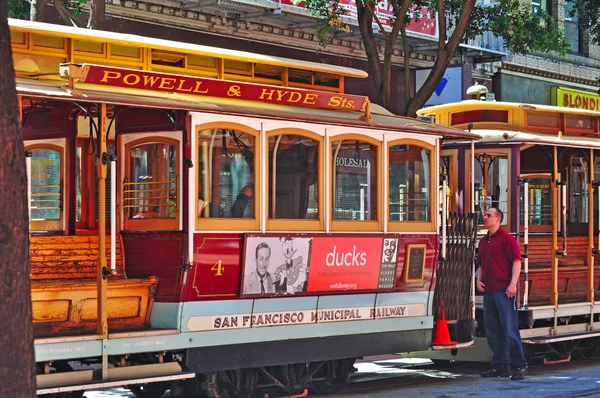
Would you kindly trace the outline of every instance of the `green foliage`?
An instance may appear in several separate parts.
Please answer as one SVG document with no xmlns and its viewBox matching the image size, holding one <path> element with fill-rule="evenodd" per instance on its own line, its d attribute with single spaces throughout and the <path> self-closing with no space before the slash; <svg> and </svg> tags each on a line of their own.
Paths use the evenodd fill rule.
<svg viewBox="0 0 600 398">
<path fill-rule="evenodd" d="M 553 18 L 546 11 L 541 11 L 536 14 L 528 3 L 522 3 L 518 0 L 500 0 L 495 7 L 487 7 L 484 13 L 484 21 L 490 21 L 484 28 L 504 38 L 506 48 L 515 53 L 528 53 L 532 52 L 543 53 L 555 52 L 561 55 L 565 55 L 569 46 L 564 37 L 564 31 L 558 27 Z"/>
<path fill-rule="evenodd" d="M 8 0 L 8 14 L 9 18 L 12 18 L 28 20 L 30 17 L 30 5 L 29 1 L 25 0 Z"/>
<path fill-rule="evenodd" d="M 563 29 L 559 29 L 552 17 L 545 12 L 534 13 L 530 4 L 519 0 L 498 0 L 491 6 L 476 5 L 470 16 L 469 26 L 466 31 L 464 39 L 470 39 L 484 32 L 489 31 L 504 38 L 506 48 L 516 53 L 543 52 L 541 53 L 554 52 L 564 56 L 568 47 L 565 41 Z M 325 37 L 330 33 L 344 26 L 337 23 L 344 14 L 344 9 L 340 7 L 339 0 L 304 0 L 305 6 L 319 21 L 318 27 L 324 31 L 320 33 Z M 461 10 L 464 4 L 464 0 L 445 0 L 444 5 L 444 10 L 447 16 L 447 28 L 450 33 L 458 22 Z M 419 10 L 423 7 L 427 8 L 432 15 L 438 13 L 438 3 L 434 0 L 412 0 L 410 8 Z M 598 16 L 600 12 L 600 0 L 594 0 L 587 3 L 597 3 L 595 10 Z M 366 5 L 376 5 L 375 0 L 357 0 Z M 402 0 L 388 0 L 397 4 L 394 9 L 399 10 L 402 4 Z M 566 0 L 583 2 L 583 0 Z"/>
<path fill-rule="evenodd" d="M 573 10 L 570 14 L 571 17 L 578 16 L 580 26 L 589 30 L 590 37 L 593 43 L 600 44 L 600 0 L 565 0 L 566 2 L 574 5 Z"/>
</svg>

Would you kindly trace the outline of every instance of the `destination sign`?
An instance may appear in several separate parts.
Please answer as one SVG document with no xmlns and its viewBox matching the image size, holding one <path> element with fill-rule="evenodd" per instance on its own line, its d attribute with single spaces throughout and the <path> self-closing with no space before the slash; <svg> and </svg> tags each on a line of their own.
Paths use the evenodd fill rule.
<svg viewBox="0 0 600 398">
<path fill-rule="evenodd" d="M 364 111 L 368 102 L 368 97 L 293 88 L 223 80 L 129 69 L 88 64 L 83 63 L 81 73 L 76 76 L 72 71 L 80 66 L 64 63 L 61 67 L 61 76 L 78 78 L 80 82 L 84 83 L 176 93 L 241 100 L 256 101 L 265 103 L 278 104 L 324 109 L 351 111 Z"/>
</svg>

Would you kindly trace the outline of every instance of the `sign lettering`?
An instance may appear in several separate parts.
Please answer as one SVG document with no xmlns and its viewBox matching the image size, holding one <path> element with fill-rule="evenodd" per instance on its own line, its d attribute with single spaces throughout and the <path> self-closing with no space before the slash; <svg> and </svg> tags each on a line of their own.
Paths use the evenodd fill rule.
<svg viewBox="0 0 600 398">
<path fill-rule="evenodd" d="M 367 97 L 302 89 L 275 87 L 252 83 L 234 82 L 223 80 L 136 70 L 105 66 L 85 64 L 80 82 L 118 87 L 122 87 L 214 97 L 235 99 L 325 109 L 351 111 L 364 111 L 368 101 Z"/>
<path fill-rule="evenodd" d="M 369 307 L 327 308 L 315 310 L 285 311 L 278 312 L 201 316 L 193 316 L 189 318 L 187 325 L 190 331 L 212 330 L 219 330 L 276 326 L 353 321 L 422 316 L 426 315 L 425 304 L 400 304 L 396 305 Z"/>
<path fill-rule="evenodd" d="M 552 87 L 552 105 L 557 106 L 589 110 L 600 110 L 600 96 L 592 92 L 583 91 L 560 87 Z"/>
</svg>

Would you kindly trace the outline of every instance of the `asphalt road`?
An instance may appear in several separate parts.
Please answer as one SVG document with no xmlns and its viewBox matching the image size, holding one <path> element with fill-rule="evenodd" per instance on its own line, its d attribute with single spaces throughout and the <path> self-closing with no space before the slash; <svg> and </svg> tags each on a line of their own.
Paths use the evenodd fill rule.
<svg viewBox="0 0 600 398">
<path fill-rule="evenodd" d="M 439 398 L 483 396 L 493 398 L 497 397 L 552 398 L 600 397 L 600 360 L 576 361 L 565 364 L 531 367 L 525 381 L 512 381 L 508 378 L 496 379 L 483 379 L 478 374 L 488 368 L 485 364 L 461 363 L 453 363 L 441 366 L 419 360 L 405 359 L 395 356 L 386 356 L 356 363 L 359 372 L 353 375 L 346 388 L 334 397 L 339 398 L 353 398 L 364 397 L 381 398 L 404 397 L 432 397 Z M 135 397 L 124 389 L 99 392 L 88 392 L 84 395 L 89 398 L 112 398 Z"/>
</svg>

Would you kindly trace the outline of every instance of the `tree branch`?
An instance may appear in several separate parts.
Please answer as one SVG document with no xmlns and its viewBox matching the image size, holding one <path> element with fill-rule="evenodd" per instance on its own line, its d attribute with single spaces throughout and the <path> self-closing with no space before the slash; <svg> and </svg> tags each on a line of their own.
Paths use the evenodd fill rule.
<svg viewBox="0 0 600 398">
<path fill-rule="evenodd" d="M 444 48 L 446 44 L 447 33 L 446 30 L 447 29 L 444 2 L 443 0 L 438 0 L 438 13 L 439 29 L 438 48 L 438 52 Z"/>
<path fill-rule="evenodd" d="M 65 22 L 69 23 L 73 26 L 77 27 L 81 27 L 85 25 L 78 19 L 78 18 L 73 15 L 67 10 L 62 2 L 62 0 L 55 0 L 54 5 L 56 9 L 59 14 L 65 21 Z"/>
</svg>

